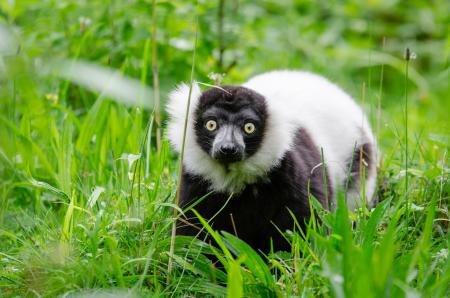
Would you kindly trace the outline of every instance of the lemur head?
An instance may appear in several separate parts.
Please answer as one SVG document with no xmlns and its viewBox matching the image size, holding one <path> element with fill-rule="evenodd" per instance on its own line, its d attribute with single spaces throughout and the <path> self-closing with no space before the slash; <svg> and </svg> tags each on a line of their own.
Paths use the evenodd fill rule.
<svg viewBox="0 0 450 298">
<path fill-rule="evenodd" d="M 191 93 L 190 86 L 183 84 L 170 93 L 167 111 L 169 115 L 168 130 L 168 138 L 175 150 L 180 153 L 182 151 L 184 127 L 188 100 L 190 92 L 191 98 L 187 124 L 183 165 L 184 171 L 202 178 L 209 182 L 212 190 L 231 193 L 242 191 L 246 185 L 256 182 L 277 165 L 286 151 L 290 148 L 293 131 L 282 110 L 273 101 L 269 102 L 265 96 L 247 87 L 239 86 L 233 86 L 215 87 L 202 92 L 197 83 L 193 83 Z"/>
<path fill-rule="evenodd" d="M 194 115 L 194 128 L 197 142 L 202 149 L 215 160 L 224 165 L 242 161 L 250 157 L 257 152 L 263 140 L 265 131 L 267 112 L 265 101 L 263 96 L 245 87 L 229 86 L 225 86 L 220 88 L 213 88 L 203 92 L 199 99 Z"/>
</svg>

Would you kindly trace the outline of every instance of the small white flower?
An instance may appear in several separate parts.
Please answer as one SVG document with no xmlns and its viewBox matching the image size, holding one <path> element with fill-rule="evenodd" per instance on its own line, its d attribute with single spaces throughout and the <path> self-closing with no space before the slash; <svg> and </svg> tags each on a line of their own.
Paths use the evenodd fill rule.
<svg viewBox="0 0 450 298">
<path fill-rule="evenodd" d="M 214 73 L 210 73 L 209 75 L 208 73 L 208 78 L 209 78 L 214 81 L 217 85 L 221 85 L 220 84 L 225 76 L 225 74 Z"/>
<path fill-rule="evenodd" d="M 80 31 L 82 32 L 86 31 L 87 28 L 91 25 L 92 21 L 90 18 L 84 16 L 80 16 L 78 19 L 80 27 Z"/>
</svg>

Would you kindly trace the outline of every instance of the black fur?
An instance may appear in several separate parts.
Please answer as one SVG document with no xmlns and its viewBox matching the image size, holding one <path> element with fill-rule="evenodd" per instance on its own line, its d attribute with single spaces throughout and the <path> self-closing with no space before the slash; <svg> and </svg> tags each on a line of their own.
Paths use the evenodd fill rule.
<svg viewBox="0 0 450 298">
<path fill-rule="evenodd" d="M 374 165 L 372 145 L 368 143 L 365 143 L 355 148 L 352 158 L 348 163 L 349 174 L 346 181 L 346 186 L 347 190 L 356 189 L 360 184 L 363 172 L 367 179 L 371 172 Z"/>
<path fill-rule="evenodd" d="M 204 218 L 208 220 L 215 216 L 211 223 L 214 229 L 236 234 L 255 249 L 267 253 L 270 249 L 272 243 L 274 250 L 290 250 L 290 246 L 278 230 L 284 231 L 294 229 L 294 221 L 288 210 L 292 211 L 301 226 L 310 218 L 310 212 L 308 190 L 308 185 L 310 181 L 310 191 L 326 208 L 328 199 L 332 198 L 332 190 L 329 182 L 325 183 L 323 178 L 328 179 L 321 165 L 321 156 L 319 151 L 306 130 L 301 129 L 296 133 L 294 149 L 287 152 L 279 165 L 270 171 L 265 178 L 261 178 L 257 183 L 246 186 L 242 192 L 233 196 L 226 205 L 226 203 L 231 194 L 214 192 L 201 201 L 195 208 Z M 180 196 L 180 206 L 185 208 L 210 192 L 208 182 L 203 178 L 184 172 L 182 176 Z M 189 211 L 178 223 L 177 234 L 182 235 L 197 235 L 201 227 L 200 223 L 193 213 Z M 245 106 L 251 103 L 251 99 L 244 98 L 238 102 Z M 202 97 L 202 104 L 209 105 L 209 97 Z M 265 105 L 261 110 L 261 114 L 265 113 Z M 223 104 L 227 106 L 225 96 Z M 221 213 L 217 212 L 222 208 Z"/>
</svg>

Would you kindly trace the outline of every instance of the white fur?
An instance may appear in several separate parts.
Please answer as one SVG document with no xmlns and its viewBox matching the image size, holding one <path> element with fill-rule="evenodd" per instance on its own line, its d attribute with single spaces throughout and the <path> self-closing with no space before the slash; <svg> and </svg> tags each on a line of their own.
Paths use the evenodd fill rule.
<svg viewBox="0 0 450 298">
<path fill-rule="evenodd" d="M 291 149 L 295 133 L 300 128 L 304 128 L 309 134 L 319 149 L 323 149 L 324 157 L 333 189 L 343 188 L 343 184 L 348 174 L 348 168 L 347 164 L 353 155 L 353 151 L 356 145 L 367 143 L 373 144 L 373 154 L 377 152 L 374 138 L 365 115 L 352 98 L 335 85 L 324 78 L 311 73 L 296 71 L 273 71 L 256 76 L 242 85 L 259 93 L 265 97 L 268 107 L 268 116 L 266 128 L 266 133 L 260 148 L 254 155 L 244 161 L 233 164 L 227 170 L 203 151 L 196 142 L 194 130 L 193 115 L 201 93 L 199 86 L 195 82 L 193 86 L 185 146 L 184 165 L 187 172 L 201 176 L 211 182 L 213 191 L 239 192 L 248 184 L 254 182 L 264 175 L 280 162 L 286 152 Z M 168 129 L 169 140 L 177 152 L 181 151 L 183 130 L 189 87 L 183 84 L 170 94 L 167 108 L 170 118 Z M 367 177 L 365 189 L 367 199 L 371 200 L 375 187 L 376 177 L 375 160 L 371 173 L 367 173 Z M 351 209 L 360 203 L 360 193 L 355 191 L 348 194 L 348 204 Z"/>
</svg>

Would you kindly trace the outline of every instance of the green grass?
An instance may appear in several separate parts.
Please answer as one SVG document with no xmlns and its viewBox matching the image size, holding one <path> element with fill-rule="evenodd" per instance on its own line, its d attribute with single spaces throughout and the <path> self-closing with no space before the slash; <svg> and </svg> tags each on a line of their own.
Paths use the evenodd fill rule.
<svg viewBox="0 0 450 298">
<path fill-rule="evenodd" d="M 445 297 L 450 295 L 449 221 L 450 173 L 448 158 L 450 145 L 449 100 L 449 4 L 438 0 L 430 7 L 427 1 L 390 2 L 383 1 L 367 3 L 358 1 L 313 3 L 296 1 L 225 1 L 223 28 L 218 30 L 219 14 L 216 2 L 156 1 L 157 20 L 152 20 L 152 1 L 53 1 L 0 2 L 0 119 L 0 297 L 75 295 L 156 296 L 239 296 L 370 297 Z M 376 208 L 349 212 L 342 197 L 335 212 L 324 212 L 313 199 L 311 207 L 316 211 L 306 230 L 295 230 L 285 235 L 292 244 L 291 252 L 275 252 L 263 257 L 234 236 L 213 231 L 205 220 L 204 225 L 218 244 L 217 248 L 192 237 L 177 237 L 173 247 L 173 262 L 170 270 L 173 213 L 179 169 L 177 159 L 164 139 L 159 154 L 156 149 L 156 125 L 150 103 L 154 89 L 141 89 L 135 86 L 153 85 L 152 58 L 153 23 L 157 27 L 159 90 L 162 101 L 177 82 L 191 80 L 192 50 L 196 48 L 195 79 L 211 84 L 209 73 L 226 73 L 223 83 L 240 83 L 253 74 L 276 68 L 301 68 L 317 72 L 340 84 L 362 104 L 377 135 L 381 154 Z M 59 59 L 89 61 L 94 65 L 106 67 L 135 80 L 131 91 L 142 92 L 145 103 L 138 107 L 129 104 L 143 98 L 116 98 L 114 89 L 106 92 L 80 86 L 77 78 L 64 76 L 64 70 L 50 64 Z M 2 29 L 5 25 L 12 30 L 21 47 L 8 50 Z M 407 65 L 402 56 L 407 46 L 418 56 Z M 207 256 L 212 254 L 222 263 L 223 270 L 214 269 Z M 99 77 L 80 72 L 93 82 L 99 81 Z"/>
</svg>

